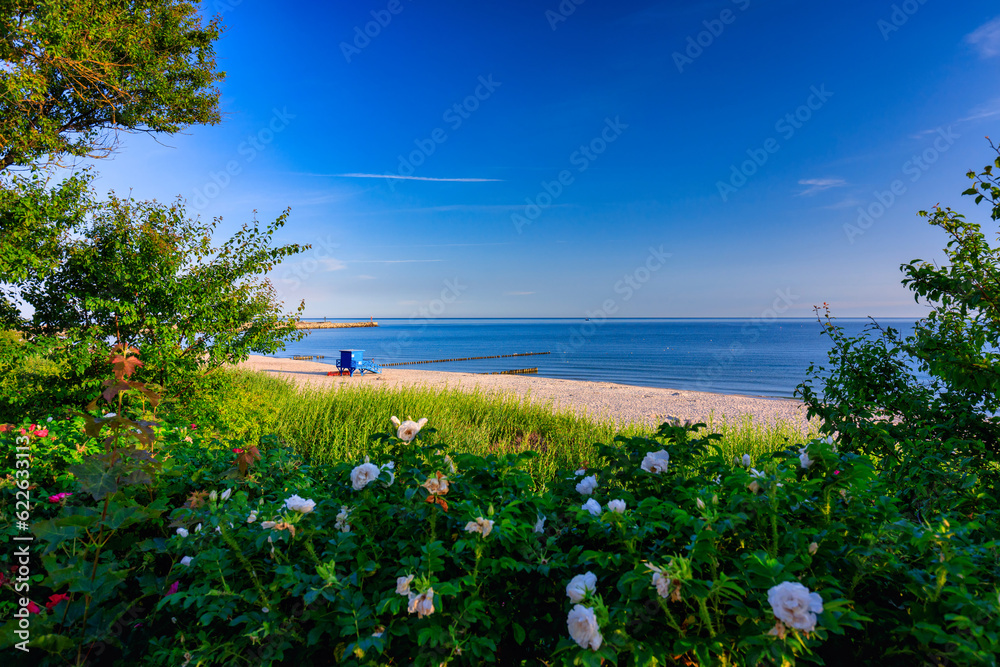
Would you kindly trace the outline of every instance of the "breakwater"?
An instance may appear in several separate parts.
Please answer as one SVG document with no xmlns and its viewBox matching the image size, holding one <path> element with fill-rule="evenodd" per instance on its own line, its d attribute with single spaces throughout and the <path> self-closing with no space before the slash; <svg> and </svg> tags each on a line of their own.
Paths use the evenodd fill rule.
<svg viewBox="0 0 1000 667">
<path fill-rule="evenodd" d="M 528 353 L 519 353 L 502 355 L 484 356 L 461 358 L 403 362 L 389 363 L 381 364 L 382 367 L 387 367 L 422 364 L 450 362 L 506 358 L 530 356 L 543 355 L 547 355 L 551 352 L 530 352 Z"/>
<path fill-rule="evenodd" d="M 329 329 L 352 328 L 357 328 L 378 327 L 378 323 L 373 321 L 367 322 L 349 322 L 345 323 L 323 322 L 303 322 L 301 321 L 296 323 L 296 329 Z"/>
<path fill-rule="evenodd" d="M 483 375 L 504 374 L 514 375 L 521 374 L 538 374 L 538 367 L 533 368 L 517 369 L 490 372 L 478 373 Z"/>
</svg>

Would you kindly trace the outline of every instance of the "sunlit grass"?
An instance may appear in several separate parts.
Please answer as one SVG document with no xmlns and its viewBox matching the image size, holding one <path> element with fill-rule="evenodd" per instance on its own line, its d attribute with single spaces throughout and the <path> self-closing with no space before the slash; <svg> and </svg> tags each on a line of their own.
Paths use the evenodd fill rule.
<svg viewBox="0 0 1000 667">
<path fill-rule="evenodd" d="M 452 451 L 481 455 L 534 451 L 539 455 L 528 463 L 529 472 L 541 483 L 558 470 L 597 460 L 595 443 L 611 443 L 616 435 L 649 437 L 655 430 L 638 424 L 619 428 L 612 421 L 587 417 L 509 393 L 422 387 L 384 388 L 367 385 L 299 388 L 290 380 L 259 372 L 232 372 L 230 388 L 221 398 L 220 413 L 224 415 L 256 405 L 264 407 L 257 419 L 240 419 L 249 437 L 271 432 L 308 459 L 317 462 L 360 461 L 369 450 L 371 435 L 391 431 L 390 416 L 418 419 L 425 416 L 437 433 L 432 436 Z M 803 442 L 803 435 L 793 426 L 785 423 L 759 424 L 749 418 L 731 419 L 712 417 L 706 431 L 723 434 L 720 444 L 727 456 L 734 457 L 747 453 L 755 460 L 759 455 Z"/>
</svg>

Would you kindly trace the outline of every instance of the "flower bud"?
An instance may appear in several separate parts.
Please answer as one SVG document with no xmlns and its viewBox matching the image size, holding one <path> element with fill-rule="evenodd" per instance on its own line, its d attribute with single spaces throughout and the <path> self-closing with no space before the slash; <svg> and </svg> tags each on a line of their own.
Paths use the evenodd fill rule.
<svg viewBox="0 0 1000 667">
<path fill-rule="evenodd" d="M 706 505 L 702 499 L 698 498 L 696 501 L 697 508 L 702 511 L 706 509 Z"/>
<path fill-rule="evenodd" d="M 814 542 L 813 542 L 808 546 L 808 550 L 810 554 L 811 555 L 815 555 L 818 550 L 818 543 Z"/>
</svg>

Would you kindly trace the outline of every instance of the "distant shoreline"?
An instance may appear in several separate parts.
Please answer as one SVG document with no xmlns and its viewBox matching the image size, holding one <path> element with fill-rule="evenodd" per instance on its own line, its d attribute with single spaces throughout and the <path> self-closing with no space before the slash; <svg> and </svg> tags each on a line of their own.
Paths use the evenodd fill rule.
<svg viewBox="0 0 1000 667">
<path fill-rule="evenodd" d="M 379 327 L 378 322 L 371 321 L 367 322 L 329 322 L 325 321 L 321 322 L 301 321 L 296 323 L 296 329 L 326 329 L 349 328 L 356 328 Z"/>
</svg>

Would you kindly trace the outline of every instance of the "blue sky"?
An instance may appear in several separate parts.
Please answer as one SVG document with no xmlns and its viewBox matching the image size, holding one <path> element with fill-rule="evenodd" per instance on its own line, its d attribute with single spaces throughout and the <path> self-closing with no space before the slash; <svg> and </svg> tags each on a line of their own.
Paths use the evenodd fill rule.
<svg viewBox="0 0 1000 667">
<path fill-rule="evenodd" d="M 992 160 L 986 136 L 1000 124 L 1000 7 L 994 2 L 971 0 L 958 9 L 942 0 L 805 2 L 786 0 L 725 0 L 684 2 L 357 0 L 347 3 L 210 0 L 204 10 L 222 14 L 228 30 L 217 46 L 220 67 L 228 73 L 221 87 L 225 122 L 159 140 L 127 135 L 114 159 L 99 161 L 97 188 L 162 201 L 185 196 L 191 212 L 224 219 L 219 233 L 228 235 L 254 215 L 267 222 L 291 206 L 291 215 L 277 242 L 312 243 L 313 249 L 277 268 L 271 277 L 289 309 L 306 299 L 306 317 L 411 317 L 423 311 L 442 317 L 575 317 L 604 311 L 619 317 L 759 317 L 773 307 L 782 316 L 811 316 L 813 305 L 828 301 L 838 316 L 912 316 L 925 312 L 900 284 L 900 262 L 939 258 L 946 239 L 915 213 L 939 203 L 987 218 L 959 193 L 968 186 L 964 174 Z"/>
</svg>

